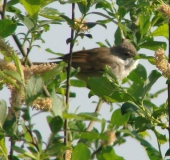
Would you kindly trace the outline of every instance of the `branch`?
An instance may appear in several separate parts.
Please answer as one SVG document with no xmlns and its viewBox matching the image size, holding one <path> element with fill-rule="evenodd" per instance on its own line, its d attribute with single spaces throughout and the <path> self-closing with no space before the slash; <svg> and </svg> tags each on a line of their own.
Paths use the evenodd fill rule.
<svg viewBox="0 0 170 160">
<path fill-rule="evenodd" d="M 4 0 L 2 5 L 3 5 L 1 9 L 2 9 L 1 16 L 2 19 L 5 19 L 5 12 L 7 0 Z M 1 1 L 1 3 L 2 3 L 2 2 Z"/>
<path fill-rule="evenodd" d="M 99 99 L 99 101 L 95 110 L 95 113 L 99 113 L 101 109 L 104 102 L 102 99 Z M 87 129 L 87 131 L 91 131 L 93 129 L 95 122 L 96 121 L 91 121 L 88 126 Z"/>
<path fill-rule="evenodd" d="M 20 51 L 24 58 L 25 56 L 26 58 L 27 54 L 24 49 L 23 46 L 18 38 L 14 33 L 12 36 L 16 44 Z M 31 61 L 27 58 L 27 62 L 29 66 L 33 65 Z"/>
<path fill-rule="evenodd" d="M 74 43 L 75 42 L 71 41 L 70 43 L 70 47 L 69 56 L 70 54 L 68 65 L 67 72 L 67 76 L 66 87 L 67 85 L 66 92 L 66 102 L 67 112 L 69 108 L 69 103 L 70 87 L 70 74 L 72 62 L 72 54 Z M 64 144 L 67 145 L 68 141 L 68 122 L 66 118 L 64 125 Z M 73 3 L 72 6 L 72 21 L 74 21 L 75 13 L 74 15 L 75 9 L 75 3 Z M 74 31 L 71 27 L 71 39 L 72 41 L 74 37 Z M 64 156 L 65 160 L 67 159 L 67 154 L 66 152 Z"/>
<path fill-rule="evenodd" d="M 170 146 L 170 85 L 169 82 L 167 88 L 168 86 L 168 111 L 169 121 L 169 125 L 168 129 L 169 133 L 169 148 Z M 168 61 L 170 64 L 170 39 L 169 42 L 169 50 Z M 170 20 L 168 24 L 169 28 L 169 39 L 170 37 Z"/>
</svg>

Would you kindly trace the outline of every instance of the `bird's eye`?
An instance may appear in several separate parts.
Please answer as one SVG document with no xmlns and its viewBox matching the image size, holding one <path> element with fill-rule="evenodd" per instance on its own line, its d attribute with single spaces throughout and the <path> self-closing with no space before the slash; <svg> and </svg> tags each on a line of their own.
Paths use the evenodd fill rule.
<svg viewBox="0 0 170 160">
<path fill-rule="evenodd" d="M 130 56 L 132 54 L 129 52 L 125 52 L 124 55 L 126 56 Z"/>
</svg>

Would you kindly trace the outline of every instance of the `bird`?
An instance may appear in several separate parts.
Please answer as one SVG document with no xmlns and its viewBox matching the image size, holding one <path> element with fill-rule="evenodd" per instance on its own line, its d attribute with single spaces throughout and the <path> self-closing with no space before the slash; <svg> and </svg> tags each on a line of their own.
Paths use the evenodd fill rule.
<svg viewBox="0 0 170 160">
<path fill-rule="evenodd" d="M 119 81 L 128 76 L 130 72 L 136 68 L 138 64 L 138 60 L 133 59 L 137 55 L 138 55 L 137 51 L 135 47 L 130 41 L 129 39 L 123 39 L 122 43 L 118 45 L 116 45 L 110 48 L 104 47 L 95 48 L 86 50 L 82 50 L 78 51 L 72 53 L 72 67 L 76 69 L 76 68 L 80 67 L 80 71 L 76 76 L 77 78 L 86 82 L 87 83 L 88 82 L 88 78 L 96 77 L 100 77 L 102 76 L 104 72 L 104 68 L 106 65 L 111 67 L 113 72 L 117 79 Z M 70 56 L 69 54 L 65 54 L 65 55 L 60 57 L 54 58 L 51 59 L 56 60 L 50 63 L 58 63 L 62 61 L 66 62 L 67 63 L 69 62 Z M 36 63 L 36 62 L 32 64 L 42 64 L 41 62 Z"/>
<path fill-rule="evenodd" d="M 110 48 L 103 47 L 90 49 L 86 50 L 77 51 L 72 53 L 72 67 L 75 68 L 80 68 L 80 72 L 76 75 L 77 78 L 87 82 L 89 77 L 100 77 L 103 75 L 104 71 L 104 67 L 107 65 L 111 67 L 118 81 L 120 81 L 124 78 L 128 76 L 130 72 L 136 68 L 138 64 L 138 60 L 135 60 L 134 57 L 138 54 L 136 49 L 129 39 L 123 39 L 122 43 L 118 45 L 116 45 Z M 70 55 L 68 54 L 64 54 L 66 55 L 53 59 L 58 59 L 52 63 L 56 63 L 60 62 L 57 60 L 63 61 L 67 63 L 69 62 Z"/>
</svg>

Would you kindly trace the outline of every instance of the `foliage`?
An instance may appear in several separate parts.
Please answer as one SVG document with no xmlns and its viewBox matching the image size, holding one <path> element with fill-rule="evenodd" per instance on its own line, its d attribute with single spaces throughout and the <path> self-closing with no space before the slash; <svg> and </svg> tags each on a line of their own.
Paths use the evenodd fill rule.
<svg viewBox="0 0 170 160">
<path fill-rule="evenodd" d="M 155 0 L 118 0 L 114 2 L 110 0 L 61 0 L 57 1 L 51 0 L 12 0 L 4 1 L 4 6 L 0 7 L 1 11 L 0 30 L 0 50 L 4 60 L 0 62 L 1 91 L 2 93 L 4 84 L 10 88 L 12 95 L 10 103 L 12 109 L 7 112 L 7 106 L 4 100 L 0 100 L 0 155 L 1 159 L 32 159 L 38 160 L 59 159 L 70 159 L 75 160 L 79 159 L 88 160 L 96 157 L 99 160 L 108 160 L 112 159 L 121 160 L 126 159 L 117 154 L 112 146 L 120 145 L 126 142 L 126 137 L 131 137 L 139 141 L 145 149 L 150 160 L 166 159 L 170 155 L 168 147 L 165 156 L 161 150 L 161 145 L 168 142 L 168 137 L 158 131 L 158 127 L 164 130 L 169 130 L 168 106 L 166 102 L 159 106 L 152 102 L 153 98 L 157 97 L 167 89 L 162 89 L 151 95 L 150 91 L 158 79 L 163 76 L 159 71 L 153 70 L 148 76 L 145 66 L 140 64 L 128 77 L 123 80 L 121 84 L 117 81 L 110 67 L 106 66 L 103 77 L 97 78 L 89 78 L 88 82 L 90 88 L 89 97 L 96 95 L 101 99 L 109 104 L 118 103 L 118 109 L 111 110 L 111 116 L 108 121 L 98 116 L 100 114 L 87 112 L 77 113 L 71 113 L 65 98 L 68 87 L 66 81 L 67 77 L 66 70 L 66 64 L 62 63 L 49 69 L 40 72 L 41 67 L 36 70 L 30 70 L 25 65 L 32 65 L 29 56 L 33 47 L 41 48 L 41 45 L 37 45 L 37 41 L 41 41 L 42 46 L 49 38 L 42 38 L 45 33 L 51 31 L 51 25 L 62 25 L 66 22 L 75 33 L 73 38 L 68 36 L 66 43 L 73 45 L 77 42 L 77 38 L 92 38 L 89 30 L 99 25 L 105 28 L 111 23 L 117 27 L 114 36 L 116 45 L 120 43 L 123 37 L 130 39 L 138 50 L 143 49 L 156 50 L 161 47 L 166 50 L 167 43 L 162 41 L 155 41 L 155 37 L 161 36 L 169 40 L 168 27 L 168 18 L 161 13 L 158 9 L 161 4 Z M 50 134 L 47 141 L 43 138 L 41 132 L 36 129 L 31 121 L 33 117 L 31 113 L 31 107 L 43 110 L 51 114 L 46 117 L 50 132 Z M 66 5 L 74 6 L 73 3 L 77 6 L 76 11 L 81 13 L 81 19 L 73 19 L 61 12 L 59 8 L 51 8 L 52 4 L 59 4 L 63 6 Z M 146 139 L 149 130 L 153 132 L 157 139 L 158 149 L 151 145 Z M 89 133 L 85 121 L 96 121 L 101 123 L 101 129 L 93 128 Z M 146 54 L 141 54 L 136 58 L 148 60 L 150 64 L 155 65 L 155 58 Z M 80 80 L 70 79 L 70 85 L 78 87 L 82 87 L 86 86 L 85 82 Z M 19 51 L 16 51 L 4 40 L 9 37 L 13 38 L 17 45 Z M 99 18 L 94 22 L 87 22 L 86 18 L 91 15 L 95 15 Z M 108 134 L 109 131 L 116 133 L 117 140 L 110 140 Z M 70 74 L 73 78 L 80 70 L 72 68 Z M 102 42 L 97 42 L 101 46 L 113 46 L 106 40 L 106 45 Z M 5 141 L 9 138 L 11 146 L 7 148 Z M 70 97 L 76 98 L 76 93 L 69 92 Z M 53 54 L 60 55 L 50 49 L 46 49 Z M 21 52 L 23 59 L 19 59 L 18 52 Z M 108 141 L 113 141 L 113 145 L 106 145 Z M 24 28 L 23 32 L 19 29 Z M 13 64 L 14 66 L 8 67 Z"/>
</svg>

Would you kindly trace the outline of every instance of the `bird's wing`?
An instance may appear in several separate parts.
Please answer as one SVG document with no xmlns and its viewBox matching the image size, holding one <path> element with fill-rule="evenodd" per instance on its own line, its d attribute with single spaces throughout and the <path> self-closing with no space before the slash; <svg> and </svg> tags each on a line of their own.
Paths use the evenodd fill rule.
<svg viewBox="0 0 170 160">
<path fill-rule="evenodd" d="M 110 48 L 96 48 L 94 49 L 75 52 L 72 55 L 72 66 L 75 68 L 79 67 L 81 68 L 81 72 L 92 72 L 96 71 L 98 72 L 103 71 L 104 66 L 107 65 L 111 66 L 113 69 L 114 71 L 114 68 L 118 67 L 116 60 L 113 59 L 113 55 L 111 55 L 110 50 Z M 68 53 L 67 55 L 63 56 L 63 60 L 66 62 L 68 62 L 69 57 Z"/>
</svg>

